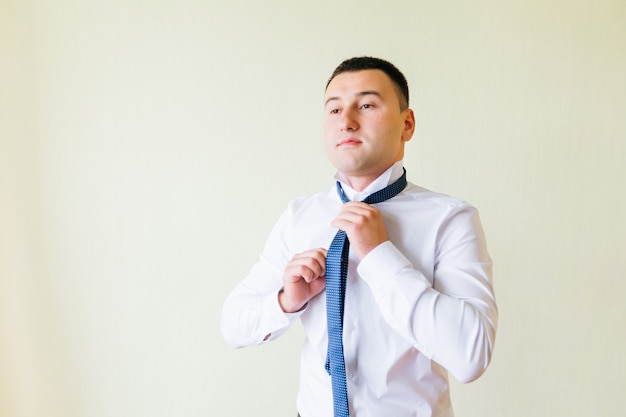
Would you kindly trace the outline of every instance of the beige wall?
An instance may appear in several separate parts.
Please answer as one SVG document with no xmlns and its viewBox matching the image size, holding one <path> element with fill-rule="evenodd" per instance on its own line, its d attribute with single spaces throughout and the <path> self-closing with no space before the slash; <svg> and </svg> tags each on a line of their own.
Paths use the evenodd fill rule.
<svg viewBox="0 0 626 417">
<path fill-rule="evenodd" d="M 321 101 L 325 80 L 340 59 L 368 53 L 394 61 L 408 76 L 419 125 L 405 157 L 411 181 L 467 199 L 480 208 L 495 268 L 501 322 L 492 366 L 477 383 L 452 386 L 457 417 L 613 416 L 622 414 L 626 315 L 626 243 L 626 4 L 621 0 L 571 1 L 287 1 L 2 1 L 0 8 L 0 417 L 228 416 L 232 415 L 293 416 L 301 328 L 269 346 L 230 351 L 221 339 L 217 323 L 223 298 L 254 262 L 267 233 L 290 197 L 327 188 L 332 172 L 321 147 Z"/>
</svg>

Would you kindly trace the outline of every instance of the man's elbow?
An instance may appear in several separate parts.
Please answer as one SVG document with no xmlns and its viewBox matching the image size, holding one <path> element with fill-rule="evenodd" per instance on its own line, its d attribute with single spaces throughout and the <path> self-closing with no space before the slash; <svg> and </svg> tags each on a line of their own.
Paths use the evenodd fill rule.
<svg viewBox="0 0 626 417">
<path fill-rule="evenodd" d="M 234 349 L 241 347 L 237 336 L 235 331 L 233 331 L 233 326 L 230 326 L 222 320 L 220 324 L 220 330 L 223 338 L 228 346 Z"/>
<path fill-rule="evenodd" d="M 450 371 L 455 378 L 462 383 L 469 383 L 478 379 L 486 370 L 490 363 L 493 349 L 493 339 L 490 338 L 485 341 L 481 349 L 475 350 L 469 355 L 466 360 L 459 364 L 455 369 Z"/>
<path fill-rule="evenodd" d="M 475 366 L 473 367 L 467 367 L 467 369 L 460 370 L 453 374 L 456 380 L 462 383 L 470 383 L 478 379 L 486 370 L 487 366 Z"/>
<path fill-rule="evenodd" d="M 235 349 L 247 346 L 246 342 L 239 329 L 237 325 L 236 326 L 237 318 L 236 320 L 237 315 L 233 312 L 229 310 L 225 304 L 220 320 L 220 331 L 223 338 L 229 347 Z"/>
</svg>

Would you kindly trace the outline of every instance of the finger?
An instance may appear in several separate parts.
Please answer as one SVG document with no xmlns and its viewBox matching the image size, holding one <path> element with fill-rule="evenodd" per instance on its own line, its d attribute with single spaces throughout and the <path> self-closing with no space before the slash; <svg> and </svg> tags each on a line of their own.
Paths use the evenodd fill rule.
<svg viewBox="0 0 626 417">
<path fill-rule="evenodd" d="M 323 276 L 325 272 L 325 257 L 326 249 L 322 250 L 308 251 L 307 252 L 295 255 L 287 266 L 285 270 L 287 274 L 294 278 L 303 278 L 306 282 L 310 282 L 320 276 Z"/>
<path fill-rule="evenodd" d="M 379 221 L 379 217 L 374 213 L 368 212 L 364 212 L 344 211 L 339 213 L 335 219 L 331 223 L 332 227 L 337 227 L 343 230 L 347 230 L 346 228 L 358 227 L 362 227 L 370 224 L 374 224 Z"/>
<path fill-rule="evenodd" d="M 316 259 L 320 261 L 325 262 L 326 255 L 328 250 L 324 248 L 318 248 L 312 249 L 307 251 L 296 254 L 292 257 L 292 260 L 297 260 L 295 259 L 301 260 L 305 259 L 312 258 Z"/>
<path fill-rule="evenodd" d="M 338 219 L 351 221 L 354 222 L 361 222 L 370 219 L 376 219 L 380 218 L 380 211 L 374 207 L 371 206 L 364 203 L 357 203 L 353 204 L 347 203 L 341 209 L 337 216 Z"/>
<path fill-rule="evenodd" d="M 310 262 L 315 262 L 323 269 L 321 270 L 325 269 L 326 258 L 327 254 L 327 248 L 317 248 L 295 255 L 293 259 L 294 261 L 299 262 L 303 264 L 307 264 Z"/>
<path fill-rule="evenodd" d="M 319 278 L 310 283 L 310 291 L 312 296 L 314 296 L 318 294 L 322 291 L 324 290 L 326 284 L 325 279 L 325 277 L 319 277 Z"/>
<path fill-rule="evenodd" d="M 311 269 L 304 265 L 300 265 L 294 264 L 285 269 L 284 275 L 285 283 L 291 283 L 296 284 L 301 281 L 310 282 L 315 279 L 317 274 Z"/>
<path fill-rule="evenodd" d="M 364 215 L 378 212 L 379 210 L 375 207 L 369 204 L 361 202 L 349 202 L 341 206 L 340 212 L 350 212 L 364 214 Z"/>
</svg>

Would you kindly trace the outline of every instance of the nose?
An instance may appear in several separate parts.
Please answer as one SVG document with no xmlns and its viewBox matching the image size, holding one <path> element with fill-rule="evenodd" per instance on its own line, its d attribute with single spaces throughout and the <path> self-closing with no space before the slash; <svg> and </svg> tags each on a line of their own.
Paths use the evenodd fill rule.
<svg viewBox="0 0 626 417">
<path fill-rule="evenodd" d="M 359 125 L 354 113 L 354 110 L 348 107 L 344 109 L 341 113 L 341 117 L 340 122 L 341 131 L 355 131 L 359 129 Z"/>
</svg>

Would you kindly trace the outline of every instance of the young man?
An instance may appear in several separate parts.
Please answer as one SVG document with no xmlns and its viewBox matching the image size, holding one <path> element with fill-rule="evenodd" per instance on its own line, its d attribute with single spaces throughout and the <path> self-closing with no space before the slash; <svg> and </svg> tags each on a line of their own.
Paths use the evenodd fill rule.
<svg viewBox="0 0 626 417">
<path fill-rule="evenodd" d="M 407 183 L 402 163 L 405 143 L 412 138 L 416 122 L 409 104 L 408 84 L 400 71 L 389 62 L 375 58 L 361 57 L 344 61 L 333 73 L 326 87 L 324 132 L 327 155 L 337 170 L 337 186 L 321 193 L 292 200 L 269 236 L 258 263 L 228 297 L 223 307 L 222 332 L 230 346 L 239 347 L 271 342 L 285 332 L 295 320 L 300 319 L 307 334 L 301 358 L 301 372 L 297 408 L 302 417 L 337 416 L 385 416 L 404 417 L 453 416 L 448 389 L 448 371 L 463 383 L 477 379 L 490 363 L 497 323 L 497 309 L 492 285 L 491 264 L 477 210 L 463 201 Z M 350 245 L 343 285 L 337 268 L 335 241 L 343 232 Z M 367 197 L 382 189 L 385 196 L 381 201 Z M 335 308 L 338 301 L 341 323 L 337 334 Z"/>
</svg>

